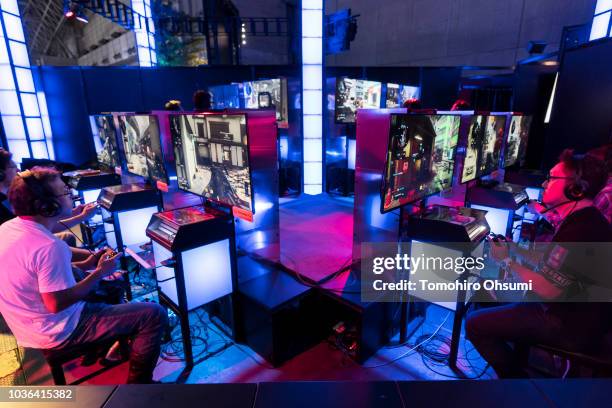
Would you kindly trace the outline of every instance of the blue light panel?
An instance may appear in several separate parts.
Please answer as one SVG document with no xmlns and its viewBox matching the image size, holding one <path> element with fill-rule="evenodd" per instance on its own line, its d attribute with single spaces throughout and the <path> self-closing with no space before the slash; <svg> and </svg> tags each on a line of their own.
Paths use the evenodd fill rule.
<svg viewBox="0 0 612 408">
<path fill-rule="evenodd" d="M 596 4 L 589 40 L 595 40 L 607 37 L 608 36 L 612 36 L 612 30 L 610 27 L 610 22 L 612 14 L 612 0 L 598 0 Z"/>
<path fill-rule="evenodd" d="M 323 171 L 322 115 L 323 111 L 323 25 L 324 17 L 324 0 L 301 0 L 302 24 L 302 99 L 304 168 L 304 194 L 315 195 L 322 193 Z"/>
<path fill-rule="evenodd" d="M 25 158 L 54 158 L 51 129 L 44 94 L 41 90 L 37 90 L 30 66 L 28 51 L 18 5 L 16 0 L 0 0 L 0 112 L 2 119 L 2 124 L 8 143 L 8 148 L 12 151 L 15 161 L 19 163 Z"/>
</svg>

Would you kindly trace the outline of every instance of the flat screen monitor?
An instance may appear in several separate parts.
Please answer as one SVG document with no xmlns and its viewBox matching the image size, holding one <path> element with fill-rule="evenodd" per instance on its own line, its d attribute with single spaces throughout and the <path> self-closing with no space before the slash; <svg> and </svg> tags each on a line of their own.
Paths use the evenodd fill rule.
<svg viewBox="0 0 612 408">
<path fill-rule="evenodd" d="M 400 108 L 400 84 L 387 83 L 387 88 L 385 102 L 385 108 Z"/>
<path fill-rule="evenodd" d="M 392 114 L 386 164 L 382 192 L 381 212 L 388 212 L 404 205 L 440 192 L 451 187 L 455 161 L 455 157 L 460 125 L 460 117 L 453 115 L 426 115 Z"/>
<path fill-rule="evenodd" d="M 211 94 L 212 98 L 212 107 L 215 109 L 236 109 L 240 108 L 240 84 L 230 84 L 228 85 L 212 86 L 208 89 Z"/>
<path fill-rule="evenodd" d="M 399 95 L 400 101 L 400 105 L 403 106 L 403 105 L 407 100 L 414 99 L 420 99 L 421 95 L 420 94 L 420 87 L 411 86 L 407 85 L 400 85 Z"/>
<path fill-rule="evenodd" d="M 90 121 L 94 143 L 98 163 L 103 166 L 113 169 L 121 165 L 117 143 L 117 136 L 113 115 L 90 115 Z"/>
<path fill-rule="evenodd" d="M 249 153 L 246 120 L 246 116 L 241 114 L 229 115 L 171 115 L 170 117 L 178 184 L 179 188 L 197 195 L 249 211 L 254 213 L 252 185 L 249 162 Z"/>
<path fill-rule="evenodd" d="M 125 155 L 126 168 L 128 172 L 148 179 L 154 181 L 161 181 L 167 183 L 168 179 L 166 171 L 164 167 L 158 118 L 153 115 L 135 115 L 119 115 L 118 119 L 123 147 Z"/>
<path fill-rule="evenodd" d="M 354 123 L 356 115 L 357 109 L 379 109 L 381 106 L 382 88 L 382 84 L 379 82 L 346 78 L 337 78 L 336 82 L 335 103 L 335 120 L 339 123 Z"/>
<path fill-rule="evenodd" d="M 461 183 L 465 183 L 475 179 L 489 174 L 498 169 L 505 128 L 506 120 L 506 115 L 493 115 L 487 116 L 481 115 L 477 115 L 472 118 L 469 130 L 463 167 L 461 178 Z"/>
<path fill-rule="evenodd" d="M 245 101 L 245 107 L 249 109 L 270 108 L 270 103 L 275 106 L 276 114 L 276 119 L 279 127 L 284 128 L 288 127 L 287 83 L 286 78 L 278 78 L 274 79 L 247 82 L 243 83 L 243 93 Z M 264 93 L 269 94 L 270 98 L 260 98 L 259 96 Z"/>
<path fill-rule="evenodd" d="M 527 150 L 527 146 L 532 118 L 532 116 L 512 115 L 505 142 L 504 159 L 504 168 L 517 164 L 522 165 L 525 159 Z"/>
</svg>

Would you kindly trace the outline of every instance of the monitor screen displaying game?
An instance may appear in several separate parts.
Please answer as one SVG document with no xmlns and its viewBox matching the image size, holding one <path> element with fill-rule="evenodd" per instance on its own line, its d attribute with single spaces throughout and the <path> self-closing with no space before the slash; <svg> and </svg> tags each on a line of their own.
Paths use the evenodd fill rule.
<svg viewBox="0 0 612 408">
<path fill-rule="evenodd" d="M 462 174 L 461 179 L 461 184 L 489 174 L 498 168 L 505 129 L 506 119 L 506 115 L 493 115 L 489 116 L 477 115 L 472 118 L 469 130 Z"/>
<path fill-rule="evenodd" d="M 386 212 L 423 198 L 440 192 L 451 187 L 455 161 L 455 157 L 460 125 L 460 117 L 451 115 L 425 115 L 391 114 L 391 120 L 389 141 L 382 193 L 381 212 Z"/>
<path fill-rule="evenodd" d="M 335 121 L 341 123 L 354 123 L 356 115 L 357 109 L 378 109 L 381 107 L 382 89 L 382 84 L 379 82 L 346 78 L 337 78 L 336 82 L 335 103 Z"/>
<path fill-rule="evenodd" d="M 179 188 L 203 197 L 241 208 L 254 213 L 252 185 L 250 174 L 246 115 L 236 115 L 170 115 L 170 122 L 174 149 L 178 184 Z"/>
<path fill-rule="evenodd" d="M 391 83 L 387 83 L 387 89 L 385 101 L 385 108 L 400 108 L 400 85 Z"/>
<path fill-rule="evenodd" d="M 119 115 L 118 119 L 123 147 L 125 155 L 126 167 L 128 172 L 148 179 L 154 181 L 159 181 L 168 182 L 168 178 L 164 167 L 160 136 L 159 122 L 157 117 L 153 115 Z"/>
<path fill-rule="evenodd" d="M 504 168 L 517 164 L 522 165 L 525 159 L 530 127 L 532 119 L 532 116 L 513 115 L 511 119 L 505 143 L 504 160 Z"/>
<path fill-rule="evenodd" d="M 414 99 L 420 99 L 421 95 L 420 94 L 420 87 L 411 86 L 405 85 L 400 85 L 399 96 L 399 100 L 400 106 L 404 106 L 403 105 L 407 100 Z"/>
<path fill-rule="evenodd" d="M 251 109 L 266 108 L 270 107 L 270 101 L 276 109 L 276 118 L 279 128 L 288 127 L 287 83 L 285 78 L 276 78 L 278 79 L 263 80 L 247 82 L 243 82 L 243 96 L 245 100 L 245 108 Z M 260 98 L 260 94 L 268 94 L 269 97 Z"/>
<path fill-rule="evenodd" d="M 121 165 L 117 143 L 117 136 L 113 115 L 94 115 L 90 117 L 90 121 L 94 143 L 98 163 L 102 165 L 113 169 Z"/>
<path fill-rule="evenodd" d="M 212 98 L 212 107 L 215 109 L 236 109 L 240 108 L 240 88 L 239 84 L 230 84 L 228 85 L 212 86 L 208 89 L 211 94 Z"/>
</svg>

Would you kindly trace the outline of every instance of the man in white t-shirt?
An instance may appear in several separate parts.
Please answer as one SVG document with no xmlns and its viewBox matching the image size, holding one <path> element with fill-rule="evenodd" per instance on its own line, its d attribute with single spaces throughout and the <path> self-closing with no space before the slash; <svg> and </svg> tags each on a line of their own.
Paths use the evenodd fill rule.
<svg viewBox="0 0 612 408">
<path fill-rule="evenodd" d="M 18 174 L 9 191 L 9 200 L 17 217 L 0 225 L 0 311 L 20 346 L 42 349 L 62 349 L 81 344 L 102 342 L 122 336 L 131 336 L 133 341 L 130 357 L 129 383 L 149 383 L 160 352 L 161 337 L 167 323 L 167 314 L 161 306 L 151 303 L 137 303 L 114 305 L 87 303 L 83 300 L 96 286 L 101 279 L 113 273 L 120 254 L 109 252 L 101 257 L 96 268 L 83 281 L 75 282 L 71 267 L 71 253 L 68 245 L 50 233 L 58 221 L 70 215 L 72 206 L 70 189 L 64 184 L 56 170 L 38 167 Z"/>
</svg>

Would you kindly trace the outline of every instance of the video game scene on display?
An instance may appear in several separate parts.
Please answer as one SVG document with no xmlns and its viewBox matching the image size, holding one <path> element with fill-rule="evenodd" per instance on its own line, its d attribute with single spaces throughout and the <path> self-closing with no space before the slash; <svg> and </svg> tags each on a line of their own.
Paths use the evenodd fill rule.
<svg viewBox="0 0 612 408">
<path fill-rule="evenodd" d="M 407 100 L 414 99 L 420 99 L 420 87 L 417 87 L 405 85 L 401 85 L 400 88 L 400 94 L 399 92 L 400 100 L 400 105 L 403 106 L 403 105 Z"/>
<path fill-rule="evenodd" d="M 418 87 L 388 83 L 387 86 L 387 91 L 385 105 L 386 108 L 397 108 L 402 107 L 405 102 L 410 99 L 419 99 L 420 95 L 420 88 Z"/>
<path fill-rule="evenodd" d="M 240 89 L 239 84 L 232 84 L 228 85 L 211 86 L 208 90 L 211 94 L 212 98 L 212 104 L 214 109 L 236 109 L 240 108 Z"/>
<path fill-rule="evenodd" d="M 506 116 L 500 115 L 486 116 L 478 115 L 473 117 L 470 125 L 461 179 L 461 184 L 489 174 L 498 168 L 506 123 Z"/>
<path fill-rule="evenodd" d="M 387 89 L 385 105 L 386 108 L 400 108 L 400 87 L 398 84 L 388 83 L 387 85 Z"/>
<path fill-rule="evenodd" d="M 526 155 L 529 134 L 532 118 L 531 116 L 514 115 L 512 116 L 505 144 L 504 163 L 504 167 L 508 167 L 517 163 L 522 165 Z"/>
<path fill-rule="evenodd" d="M 421 115 L 393 114 L 391 118 L 390 134 L 383 189 L 382 212 L 386 212 L 444 190 L 451 187 L 453 174 L 460 122 L 460 117 L 451 115 Z"/>
<path fill-rule="evenodd" d="M 246 129 L 246 115 L 174 115 L 169 118 L 174 147 L 177 175 L 179 188 L 204 197 L 244 209 L 253 212 L 253 198 L 249 164 L 248 139 Z"/>
<path fill-rule="evenodd" d="M 337 122 L 344 123 L 354 123 L 357 109 L 379 109 L 381 104 L 382 84 L 378 82 L 345 78 L 338 78 L 336 82 L 335 103 L 335 118 Z"/>
<path fill-rule="evenodd" d="M 161 145 L 159 125 L 157 117 L 152 115 L 122 115 L 118 117 L 125 155 L 128 172 L 151 180 L 167 182 L 168 180 L 164 166 Z"/>
<path fill-rule="evenodd" d="M 121 165 L 117 143 L 116 129 L 114 123 L 113 115 L 95 115 L 90 117 L 90 121 L 97 158 L 98 163 L 111 168 L 117 167 Z"/>
<path fill-rule="evenodd" d="M 288 126 L 287 86 L 286 79 L 280 79 L 275 79 L 246 82 L 243 85 L 243 90 L 245 101 L 245 108 L 252 109 L 264 108 L 268 106 L 261 106 L 259 94 L 266 93 L 271 95 L 272 103 L 276 110 L 276 119 L 280 127 Z"/>
</svg>

